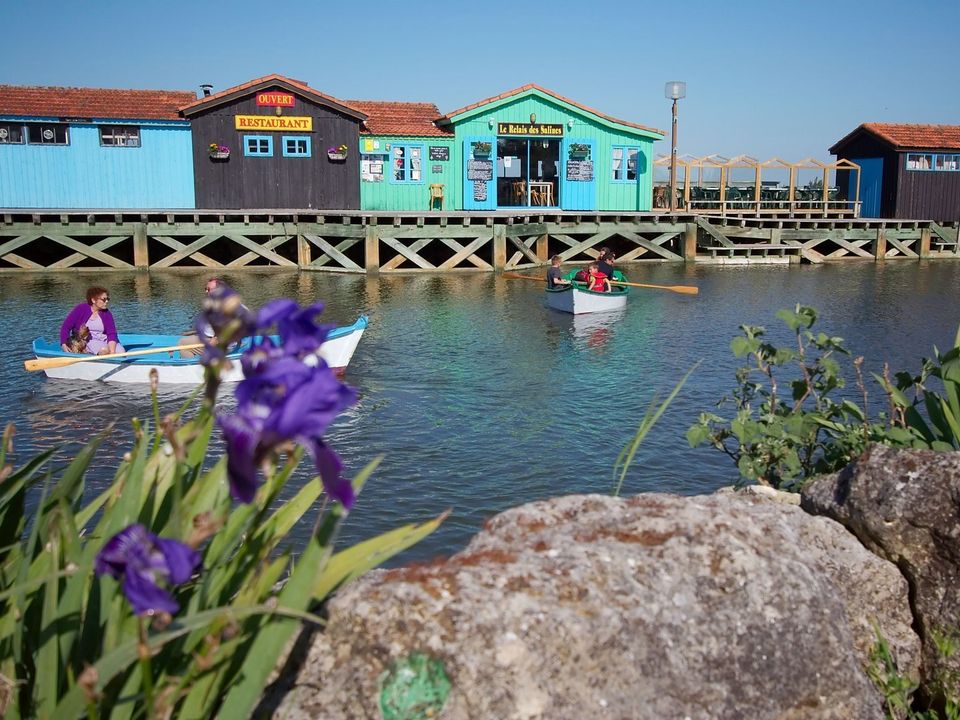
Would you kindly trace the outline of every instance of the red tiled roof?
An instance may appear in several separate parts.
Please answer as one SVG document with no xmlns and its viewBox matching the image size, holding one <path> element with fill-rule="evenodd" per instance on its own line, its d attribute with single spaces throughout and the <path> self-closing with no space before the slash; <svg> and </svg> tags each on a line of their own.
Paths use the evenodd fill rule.
<svg viewBox="0 0 960 720">
<path fill-rule="evenodd" d="M 348 114 L 363 115 L 361 111 L 344 101 L 323 93 L 302 82 L 273 73 L 201 98 L 179 107 L 181 112 L 195 112 L 201 105 L 216 104 L 231 96 L 243 94 L 248 90 L 261 86 L 267 86 L 271 84 L 284 84 L 308 96 L 312 96 L 325 104 L 336 105 L 345 110 Z"/>
<path fill-rule="evenodd" d="M 411 136 L 448 137 L 454 134 L 448 130 L 439 128 L 433 122 L 440 114 L 438 108 L 432 103 L 356 100 L 348 100 L 350 105 L 360 110 L 368 116 L 362 134 Z"/>
<path fill-rule="evenodd" d="M 960 150 L 960 125 L 912 124 L 872 123 L 864 123 L 832 146 L 829 152 L 834 153 L 836 148 L 842 145 L 850 138 L 860 131 L 870 132 L 896 149 Z"/>
<path fill-rule="evenodd" d="M 448 113 L 437 119 L 443 121 L 448 121 L 455 116 L 493 102 L 511 97 L 532 90 L 536 90 L 589 113 L 614 123 L 655 133 L 666 135 L 666 131 L 622 120 L 606 114 L 546 89 L 536 84 L 532 83 L 471 104 Z"/>
<path fill-rule="evenodd" d="M 195 93 L 187 91 L 141 90 L 0 85 L 0 115 L 76 118 L 145 119 L 179 120 L 178 107 L 196 98 Z"/>
</svg>

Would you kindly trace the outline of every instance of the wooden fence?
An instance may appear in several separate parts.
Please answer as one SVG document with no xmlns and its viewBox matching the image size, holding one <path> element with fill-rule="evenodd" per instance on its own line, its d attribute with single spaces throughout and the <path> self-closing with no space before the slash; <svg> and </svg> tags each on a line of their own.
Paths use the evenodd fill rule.
<svg viewBox="0 0 960 720">
<path fill-rule="evenodd" d="M 564 213 L 533 215 L 528 213 L 331 213 L 165 211 L 161 212 L 43 211 L 6 211 L 0 223 L 0 272 L 57 271 L 85 268 L 135 270 L 202 267 L 210 270 L 272 267 L 319 271 L 357 273 L 495 271 L 543 265 L 554 253 L 571 263 L 590 261 L 604 245 L 614 249 L 620 261 L 746 263 L 819 262 L 861 259 L 880 260 L 958 257 L 957 226 L 943 226 L 927 221 L 909 221 L 803 218 L 736 218 L 695 214 L 631 213 Z"/>
</svg>

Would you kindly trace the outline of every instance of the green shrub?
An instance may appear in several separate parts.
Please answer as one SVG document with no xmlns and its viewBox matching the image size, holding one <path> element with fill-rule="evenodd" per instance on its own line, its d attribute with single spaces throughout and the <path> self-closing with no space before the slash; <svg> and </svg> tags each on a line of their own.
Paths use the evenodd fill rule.
<svg viewBox="0 0 960 720">
<path fill-rule="evenodd" d="M 947 450 L 960 449 L 960 334 L 949 352 L 942 356 L 934 347 L 935 360 L 924 360 L 917 376 L 901 372 L 891 381 L 889 369 L 874 377 L 887 399 L 887 409 L 872 419 L 868 416 L 868 391 L 861 370 L 863 357 L 852 360 L 860 404 L 840 395 L 847 383 L 841 373 L 840 359 L 850 354 L 839 337 L 812 331 L 818 315 L 814 309 L 798 305 L 793 311 L 782 310 L 776 314 L 795 333 L 796 347 L 777 347 L 765 341 L 764 327 L 741 325 L 742 335 L 733 339 L 730 347 L 735 356 L 749 361 L 736 371 L 736 386 L 730 397 L 721 398 L 717 406 L 733 405 L 733 417 L 726 418 L 714 413 L 703 413 L 686 434 L 691 447 L 707 443 L 728 455 L 736 464 L 743 482 L 757 482 L 788 490 L 796 490 L 811 476 L 837 471 L 859 456 L 870 442 L 879 442 L 895 446 Z M 929 386 L 933 377 L 942 383 L 943 395 Z M 910 391 L 917 395 L 913 401 L 907 396 Z"/>
</svg>

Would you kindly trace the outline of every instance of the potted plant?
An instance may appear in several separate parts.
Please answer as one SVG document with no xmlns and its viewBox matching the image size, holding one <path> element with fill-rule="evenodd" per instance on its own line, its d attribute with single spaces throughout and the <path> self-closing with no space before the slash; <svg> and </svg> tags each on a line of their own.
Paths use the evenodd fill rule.
<svg viewBox="0 0 960 720">
<path fill-rule="evenodd" d="M 208 153 L 211 160 L 224 160 L 228 159 L 230 155 L 230 151 L 227 146 L 216 143 L 210 143 L 208 146 Z"/>
<path fill-rule="evenodd" d="M 570 155 L 576 157 L 586 157 L 590 152 L 590 145 L 585 143 L 571 143 L 569 147 Z"/>
<path fill-rule="evenodd" d="M 492 150 L 492 146 L 491 142 L 484 141 L 481 141 L 473 143 L 473 152 L 474 156 L 489 156 Z"/>
<path fill-rule="evenodd" d="M 348 147 L 345 143 L 338 146 L 332 146 L 327 149 L 328 158 L 332 161 L 342 161 L 346 159 L 348 154 Z"/>
</svg>

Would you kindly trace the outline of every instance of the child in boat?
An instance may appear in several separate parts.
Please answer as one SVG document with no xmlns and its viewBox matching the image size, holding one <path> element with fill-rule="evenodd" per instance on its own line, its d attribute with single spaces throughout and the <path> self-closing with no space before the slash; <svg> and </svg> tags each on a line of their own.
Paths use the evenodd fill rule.
<svg viewBox="0 0 960 720">
<path fill-rule="evenodd" d="M 547 285 L 548 289 L 557 289 L 561 286 L 570 286 L 570 281 L 562 277 L 560 268 L 561 262 L 561 257 L 555 254 L 551 258 L 551 266 L 547 272 Z"/>
<path fill-rule="evenodd" d="M 587 289 L 596 292 L 609 292 L 611 288 L 609 281 L 605 273 L 600 272 L 597 262 L 588 264 L 588 272 Z"/>
</svg>

